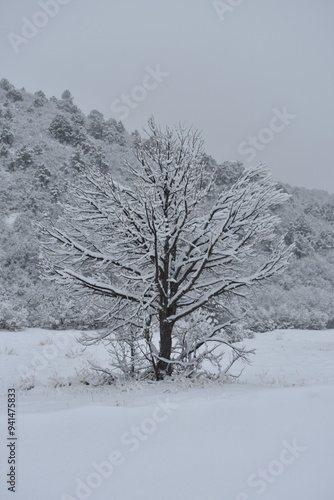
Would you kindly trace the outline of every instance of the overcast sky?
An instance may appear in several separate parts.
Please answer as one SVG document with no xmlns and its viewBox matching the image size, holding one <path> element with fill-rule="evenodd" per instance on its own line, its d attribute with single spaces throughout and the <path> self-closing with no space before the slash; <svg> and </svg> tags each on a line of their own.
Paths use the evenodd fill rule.
<svg viewBox="0 0 334 500">
<path fill-rule="evenodd" d="M 249 165 L 263 161 L 267 162 L 277 180 L 295 185 L 334 191 L 334 0 L 228 0 L 224 1 L 196 0 L 0 0 L 1 74 L 16 86 L 31 92 L 42 90 L 49 96 L 59 97 L 65 89 L 70 89 L 76 104 L 86 113 L 97 108 L 107 118 L 121 119 L 128 131 L 141 130 L 151 114 L 163 125 L 182 122 L 202 130 L 207 152 L 219 162 L 239 160 Z"/>
</svg>

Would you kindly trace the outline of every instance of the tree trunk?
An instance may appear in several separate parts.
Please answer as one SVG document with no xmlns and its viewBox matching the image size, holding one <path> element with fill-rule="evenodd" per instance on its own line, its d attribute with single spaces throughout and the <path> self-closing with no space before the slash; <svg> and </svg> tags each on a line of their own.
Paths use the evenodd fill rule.
<svg viewBox="0 0 334 500">
<path fill-rule="evenodd" d="M 173 323 L 167 322 L 167 315 L 162 312 L 159 317 L 160 327 L 160 349 L 159 356 L 169 361 L 171 357 L 172 345 L 172 337 Z M 162 380 L 165 375 L 171 375 L 172 371 L 172 365 L 164 360 L 159 360 L 157 364 L 157 379 Z"/>
</svg>

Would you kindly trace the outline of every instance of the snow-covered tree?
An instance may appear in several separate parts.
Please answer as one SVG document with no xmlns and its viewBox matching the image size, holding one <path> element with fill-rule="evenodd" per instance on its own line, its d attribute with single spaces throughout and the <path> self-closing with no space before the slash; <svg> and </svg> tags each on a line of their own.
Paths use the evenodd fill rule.
<svg viewBox="0 0 334 500">
<path fill-rule="evenodd" d="M 54 118 L 50 124 L 49 129 L 50 134 L 53 138 L 58 140 L 62 143 L 71 143 L 73 138 L 73 128 L 71 124 L 67 118 L 63 115 L 59 115 Z"/>
<path fill-rule="evenodd" d="M 15 158 L 15 164 L 16 168 L 20 168 L 24 169 L 28 168 L 32 166 L 34 162 L 34 152 L 32 148 L 25 145 L 16 151 Z"/>
<path fill-rule="evenodd" d="M 111 300 L 106 315 L 108 327 L 95 334 L 83 336 L 82 341 L 87 345 L 100 341 L 105 342 L 113 353 L 111 365 L 123 370 L 133 366 L 138 371 L 151 371 L 158 380 L 169 374 L 177 367 L 184 367 L 190 374 L 208 359 L 221 365 L 221 346 L 230 345 L 233 351 L 232 362 L 239 357 L 246 359 L 246 352 L 228 343 L 226 333 L 227 321 L 219 324 L 208 320 L 207 308 L 213 305 L 228 309 L 229 299 L 281 272 L 286 267 L 290 251 L 274 231 L 280 219 L 269 209 L 286 201 L 287 195 L 278 188 L 266 166 L 262 165 L 244 170 L 232 187 L 224 189 L 214 201 L 210 201 L 215 177 L 208 180 L 204 168 L 202 141 L 199 132 L 180 127 L 162 131 L 151 118 L 147 140 L 137 139 L 135 150 L 135 161 L 124 163 L 133 180 L 130 186 L 122 186 L 107 175 L 92 169 L 85 172 L 80 186 L 72 190 L 73 205 L 65 207 L 65 215 L 55 228 L 52 224 L 41 226 L 45 264 L 55 281 L 74 287 L 81 294 L 101 295 Z M 257 253 L 264 241 L 271 241 L 274 250 L 260 258 Z M 188 331 L 183 322 L 190 319 Z"/>
<path fill-rule="evenodd" d="M 22 101 L 23 99 L 22 93 L 18 90 L 13 87 L 12 88 L 8 90 L 6 96 L 11 100 L 14 102 L 18 101 Z"/>
<path fill-rule="evenodd" d="M 84 156 L 81 149 L 80 148 L 76 148 L 78 149 L 71 155 L 70 160 L 70 164 L 72 168 L 79 172 L 83 170 L 85 167 L 85 161 Z"/>
<path fill-rule="evenodd" d="M 102 113 L 96 110 L 92 110 L 88 115 L 88 131 L 94 138 L 99 139 L 103 139 L 105 124 L 104 118 Z"/>
<path fill-rule="evenodd" d="M 105 124 L 103 132 L 103 139 L 107 142 L 111 144 L 115 142 L 121 145 L 125 145 L 126 144 L 125 137 L 125 129 L 121 121 L 118 122 L 115 120 L 111 118 L 105 122 Z"/>
<path fill-rule="evenodd" d="M 2 130 L 0 130 L 0 142 L 10 146 L 13 144 L 14 139 L 14 135 L 11 130 L 9 125 L 8 124 L 4 124 L 2 128 Z"/>
<path fill-rule="evenodd" d="M 73 98 L 69 90 L 66 90 L 62 93 L 61 98 L 63 100 L 64 100 L 68 101 L 72 103 L 73 102 Z"/>
</svg>

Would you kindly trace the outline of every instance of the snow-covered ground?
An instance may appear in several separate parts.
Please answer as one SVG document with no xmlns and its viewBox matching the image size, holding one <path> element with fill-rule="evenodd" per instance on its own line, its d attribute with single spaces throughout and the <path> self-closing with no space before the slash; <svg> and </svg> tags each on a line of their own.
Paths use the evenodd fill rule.
<svg viewBox="0 0 334 500">
<path fill-rule="evenodd" d="M 246 340 L 243 344 L 257 351 L 251 366 L 246 366 L 238 381 L 192 383 L 183 381 L 96 387 L 82 383 L 91 379 L 87 369 L 87 359 L 97 363 L 108 356 L 99 348 L 84 349 L 75 341 L 76 331 L 56 332 L 34 329 L 21 332 L 0 332 L 0 381 L 2 397 L 0 403 L 0 498 L 22 500 L 157 500 L 252 500 L 260 498 L 267 500 L 334 500 L 334 331 L 278 331 L 257 335 L 255 339 Z M 10 450 L 7 428 L 7 392 L 9 388 L 16 388 L 16 493 L 7 490 L 6 475 L 9 471 L 7 460 Z"/>
</svg>

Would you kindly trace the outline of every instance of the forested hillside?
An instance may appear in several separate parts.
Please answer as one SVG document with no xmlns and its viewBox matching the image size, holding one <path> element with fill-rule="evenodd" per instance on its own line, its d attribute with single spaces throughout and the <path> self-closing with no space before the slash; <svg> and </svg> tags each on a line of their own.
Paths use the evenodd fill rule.
<svg viewBox="0 0 334 500">
<path fill-rule="evenodd" d="M 105 314 L 104 304 L 87 300 L 85 304 L 75 296 L 70 289 L 60 289 L 54 284 L 41 278 L 41 263 L 39 257 L 38 234 L 32 223 L 43 219 L 57 220 L 62 211 L 62 203 L 68 201 L 67 189 L 78 180 L 89 165 L 108 173 L 123 183 L 132 183 L 122 168 L 122 157 L 132 161 L 132 146 L 137 134 L 129 135 L 121 122 L 110 119 L 106 120 L 99 111 L 93 110 L 86 117 L 75 104 L 69 90 L 64 91 L 60 99 L 46 97 L 42 91 L 31 94 L 15 88 L 5 78 L 0 81 L 0 173 L 0 329 L 16 329 L 26 326 L 38 326 L 48 328 L 88 328 L 100 326 L 99 318 Z M 321 329 L 334 327 L 333 297 L 334 293 L 334 196 L 325 192 L 284 185 L 291 198 L 279 211 L 282 219 L 280 230 L 288 243 L 295 243 L 294 256 L 287 272 L 253 294 L 250 307 L 240 303 L 240 311 L 244 313 L 243 325 L 256 330 L 287 328 Z M 217 168 L 216 190 L 228 187 L 241 174 L 242 164 L 227 162 L 219 166 L 210 156 L 204 156 L 208 172 Z"/>
</svg>

